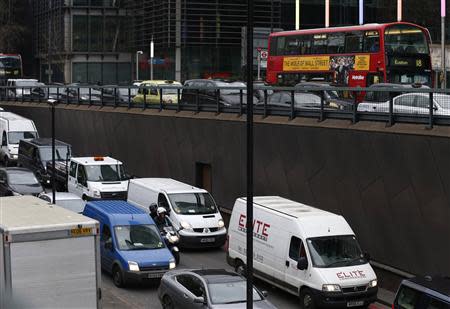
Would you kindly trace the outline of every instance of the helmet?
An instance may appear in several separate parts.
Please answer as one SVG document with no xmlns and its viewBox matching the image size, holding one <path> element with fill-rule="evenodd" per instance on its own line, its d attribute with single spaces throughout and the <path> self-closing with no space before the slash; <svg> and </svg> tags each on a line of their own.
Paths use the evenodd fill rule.
<svg viewBox="0 0 450 309">
<path fill-rule="evenodd" d="M 163 213 L 165 213 L 166 215 L 167 211 L 164 207 L 158 207 L 157 210 L 157 214 L 159 215 Z"/>
</svg>

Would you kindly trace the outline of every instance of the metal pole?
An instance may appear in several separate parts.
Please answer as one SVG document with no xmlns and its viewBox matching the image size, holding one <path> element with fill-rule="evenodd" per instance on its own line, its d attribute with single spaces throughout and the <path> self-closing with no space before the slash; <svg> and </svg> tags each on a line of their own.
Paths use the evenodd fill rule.
<svg viewBox="0 0 450 309">
<path fill-rule="evenodd" d="M 139 79 L 139 54 L 137 51 L 136 56 L 136 81 L 140 80 Z"/>
<path fill-rule="evenodd" d="M 253 64 L 253 0 L 247 0 L 247 12 L 248 16 L 247 25 L 247 68 L 247 100 L 246 104 L 247 108 L 247 206 L 246 230 L 247 258 L 247 302 L 246 309 L 253 309 L 253 143 Z"/>
<path fill-rule="evenodd" d="M 295 3 L 295 29 L 298 30 L 300 29 L 300 0 L 296 0 Z"/>
<path fill-rule="evenodd" d="M 152 37 L 150 45 L 150 80 L 153 80 L 153 67 L 154 51 L 154 47 L 153 34 Z"/>
<path fill-rule="evenodd" d="M 261 65 L 261 53 L 259 50 L 257 53 L 257 79 L 258 81 L 262 79 L 260 77 Z"/>
<path fill-rule="evenodd" d="M 442 76 L 441 88 L 446 88 L 446 69 L 445 50 L 445 16 L 442 16 L 441 19 L 441 71 L 443 75 Z"/>
<path fill-rule="evenodd" d="M 52 106 L 52 155 L 52 173 L 51 177 L 52 187 L 52 203 L 55 204 L 56 194 L 55 172 L 55 106 L 56 102 L 53 102 L 51 106 Z"/>
</svg>

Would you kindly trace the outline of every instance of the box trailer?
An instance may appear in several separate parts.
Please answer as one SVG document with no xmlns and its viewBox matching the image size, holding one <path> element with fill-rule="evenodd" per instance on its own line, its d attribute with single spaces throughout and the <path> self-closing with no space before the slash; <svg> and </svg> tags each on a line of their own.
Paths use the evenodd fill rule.
<svg viewBox="0 0 450 309">
<path fill-rule="evenodd" d="M 101 279 L 99 245 L 99 223 L 95 220 L 48 203 L 38 198 L 29 196 L 0 197 L 0 308 L 101 308 L 101 291 L 100 287 Z"/>
</svg>

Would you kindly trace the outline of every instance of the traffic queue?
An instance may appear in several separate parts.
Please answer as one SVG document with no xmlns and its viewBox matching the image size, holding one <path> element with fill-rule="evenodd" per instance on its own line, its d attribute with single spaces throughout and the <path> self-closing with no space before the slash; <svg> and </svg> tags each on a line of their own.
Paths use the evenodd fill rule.
<svg viewBox="0 0 450 309">
<path fill-rule="evenodd" d="M 116 287 L 149 280 L 160 280 L 158 295 L 163 308 L 183 308 L 188 304 L 214 308 L 244 308 L 246 300 L 245 286 L 246 266 L 246 198 L 237 198 L 227 228 L 214 199 L 208 191 L 170 178 L 138 178 L 128 175 L 121 161 L 107 156 L 73 157 L 71 145 L 58 140 L 55 145 L 55 169 L 53 174 L 51 139 L 40 138 L 33 121 L 9 112 L 0 112 L 0 123 L 3 137 L 1 155 L 5 167 L 0 170 L 0 187 L 10 188 L 1 192 L 0 205 L 4 214 L 0 219 L 1 240 L 13 250 L 19 236 L 11 237 L 16 226 L 35 234 L 37 226 L 47 226 L 49 231 L 61 229 L 59 220 L 67 220 L 64 235 L 71 239 L 97 235 L 89 245 L 78 249 L 96 263 L 83 266 L 102 269 L 111 275 Z M 369 262 L 369 255 L 360 248 L 355 234 L 344 217 L 277 196 L 254 197 L 253 207 L 254 275 L 276 287 L 299 297 L 301 308 L 330 307 L 346 308 L 367 306 L 377 300 L 378 284 L 376 275 Z M 189 248 L 212 248 L 226 247 L 228 264 L 234 267 L 235 272 L 223 270 L 179 270 L 180 251 Z M 21 300 L 7 298 L 13 295 L 25 295 L 19 284 L 28 281 L 22 272 L 12 268 L 12 263 L 1 258 L 0 297 L 13 303 Z M 34 302 L 33 297 L 45 295 L 54 300 L 53 289 L 58 276 L 65 276 L 67 269 L 55 267 L 52 277 L 47 274 L 48 267 L 38 268 L 31 266 L 37 278 L 45 278 L 41 292 L 28 295 L 24 302 Z M 256 308 L 275 308 L 266 298 L 266 292 L 255 288 L 253 301 Z M 64 264 L 65 254 L 48 256 L 45 250 L 41 255 L 56 265 Z M 25 238 L 31 247 L 40 246 L 37 242 L 46 240 L 43 233 Z M 98 294 L 86 289 L 91 298 L 88 307 L 99 307 Z M 16 254 L 9 257 L 19 259 L 27 265 L 34 265 L 37 261 Z M 43 188 L 53 185 L 64 192 L 57 192 L 53 202 L 53 194 L 45 193 Z M 46 216 L 35 216 L 29 210 L 30 205 L 42 208 Z M 88 280 L 94 289 L 100 290 L 98 274 Z M 34 192 L 22 188 L 38 188 Z M 16 162 L 19 167 L 8 167 Z M 60 209 L 56 215 L 52 209 Z M 42 303 L 43 307 L 51 305 Z"/>
</svg>

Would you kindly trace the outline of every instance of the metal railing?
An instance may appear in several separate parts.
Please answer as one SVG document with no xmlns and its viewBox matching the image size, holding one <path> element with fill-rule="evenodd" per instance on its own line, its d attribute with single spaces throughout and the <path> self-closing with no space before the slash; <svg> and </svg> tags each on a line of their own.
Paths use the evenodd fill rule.
<svg viewBox="0 0 450 309">
<path fill-rule="evenodd" d="M 323 86 L 287 87 L 275 87 L 254 85 L 254 114 L 264 116 L 285 116 L 292 120 L 298 117 L 316 118 L 319 122 L 328 119 L 346 119 L 354 123 L 362 120 L 384 122 L 389 126 L 399 123 L 412 123 L 423 124 L 432 129 L 435 124 L 450 125 L 450 91 L 439 89 L 394 87 L 354 88 Z M 58 85 L 54 86 L 0 87 L 0 102 L 30 102 L 47 104 L 49 99 L 56 100 L 57 104 L 122 107 L 146 110 L 147 109 L 203 112 L 245 114 L 247 106 L 246 101 L 247 97 L 245 87 L 190 87 L 174 86 L 142 87 L 130 86 L 126 87 L 116 86 L 69 86 Z"/>
</svg>

